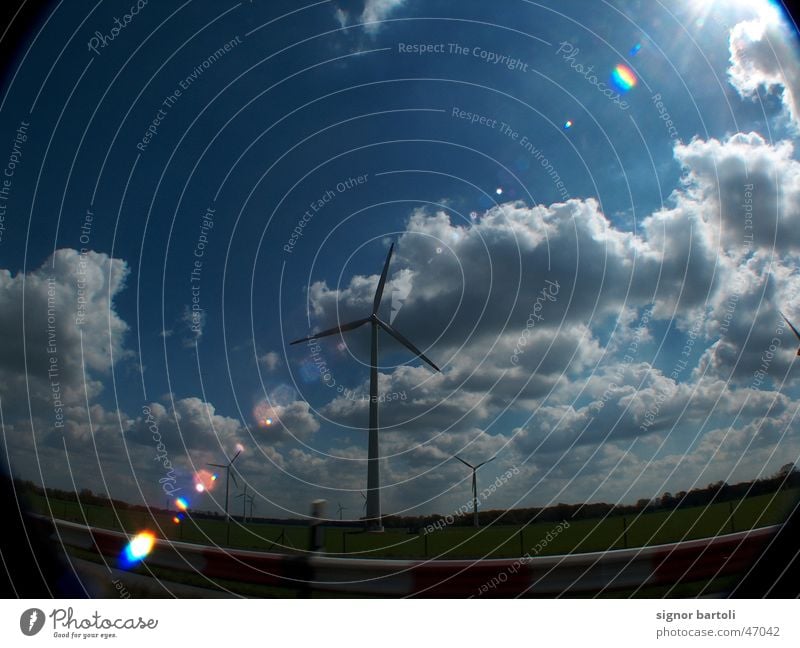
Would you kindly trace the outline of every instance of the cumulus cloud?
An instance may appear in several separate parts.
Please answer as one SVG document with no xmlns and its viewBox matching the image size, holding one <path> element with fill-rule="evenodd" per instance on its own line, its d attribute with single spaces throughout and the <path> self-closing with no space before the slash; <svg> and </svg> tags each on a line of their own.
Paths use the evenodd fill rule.
<svg viewBox="0 0 800 648">
<path fill-rule="evenodd" d="M 0 389 L 3 393 L 6 417 L 26 415 L 29 397 L 33 414 L 56 422 L 53 405 L 56 398 L 66 406 L 81 404 L 96 397 L 103 389 L 102 380 L 116 363 L 129 356 L 123 342 L 128 326 L 115 310 L 114 300 L 124 287 L 129 268 L 124 261 L 91 251 L 83 255 L 74 249 L 59 249 L 32 272 L 13 275 L 7 270 L 0 270 L 0 338 L 9 341 L 0 348 Z"/>
<path fill-rule="evenodd" d="M 800 69 L 798 62 L 796 39 L 784 20 L 771 20 L 768 15 L 739 23 L 731 29 L 729 37 L 730 65 L 728 71 L 729 81 L 742 97 L 756 99 L 760 89 L 779 93 L 787 113 L 797 128 L 800 117 L 798 106 L 798 100 L 800 89 Z"/>
<path fill-rule="evenodd" d="M 774 390 L 790 373 L 796 348 L 777 311 L 781 304 L 794 304 L 799 296 L 800 170 L 790 142 L 769 143 L 757 133 L 740 133 L 724 138 L 677 143 L 674 154 L 683 174 L 667 205 L 645 218 L 637 234 L 611 224 L 592 198 L 532 207 L 517 201 L 498 205 L 465 225 L 443 211 L 415 210 L 399 239 L 385 294 L 403 293 L 401 309 L 384 299 L 382 318 L 395 314 L 395 325 L 444 369 L 437 375 L 386 336 L 381 337 L 382 450 L 398 456 L 384 460 L 386 476 L 421 498 L 440 478 L 424 468 L 458 451 L 453 439 L 468 439 L 476 430 L 495 440 L 505 463 L 529 462 L 531 476 L 548 472 L 553 479 L 538 492 L 558 495 L 557 483 L 576 493 L 592 491 L 603 471 L 617 471 L 600 492 L 623 494 L 628 476 L 647 488 L 664 487 L 665 465 L 647 454 L 693 437 L 680 472 L 684 479 L 693 469 L 707 476 L 722 473 L 705 468 L 706 446 L 699 442 L 712 430 L 728 430 L 733 438 L 748 438 L 758 421 L 783 417 L 794 401 Z M 311 313 L 320 329 L 368 314 L 379 275 L 356 276 L 337 290 L 320 281 L 308 287 Z M 369 403 L 352 396 L 368 392 L 367 372 L 346 393 L 322 398 L 321 414 L 338 424 L 364 429 Z M 354 360 L 349 353 L 335 354 L 336 338 L 319 342 L 329 370 L 340 380 Z M 347 349 L 364 365 L 368 364 L 368 331 L 346 333 Z M 553 300 L 539 297 L 549 281 L 559 284 Z M 389 395 L 401 393 L 407 398 L 388 401 Z"/>
<path fill-rule="evenodd" d="M 137 417 L 127 430 L 126 436 L 129 440 L 143 444 L 151 444 L 154 426 L 165 440 L 176 450 L 201 448 L 211 451 L 217 448 L 233 453 L 232 448 L 249 438 L 247 431 L 237 419 L 218 414 L 214 406 L 195 396 L 172 401 L 166 405 L 156 402 L 148 404 L 149 412 Z"/>
</svg>

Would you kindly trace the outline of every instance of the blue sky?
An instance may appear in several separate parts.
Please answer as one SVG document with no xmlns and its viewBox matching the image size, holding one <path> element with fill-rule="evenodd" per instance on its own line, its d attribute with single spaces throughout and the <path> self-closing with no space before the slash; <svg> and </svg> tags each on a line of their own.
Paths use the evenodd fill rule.
<svg viewBox="0 0 800 648">
<path fill-rule="evenodd" d="M 0 352 L 0 394 L 11 471 L 51 486 L 91 488 L 124 499 L 163 503 L 165 468 L 174 467 L 174 483 L 202 509 L 220 506 L 218 494 L 193 494 L 198 468 L 243 448 L 238 471 L 257 493 L 260 514 L 299 515 L 319 496 L 358 512 L 366 483 L 367 330 L 327 338 L 314 349 L 288 341 L 366 315 L 389 243 L 397 243 L 382 312 L 444 369 L 437 375 L 390 340 L 381 338 L 384 513 L 449 512 L 469 498 L 469 476 L 454 454 L 476 461 L 497 456 L 480 474 L 487 483 L 514 466 L 520 472 L 481 505 L 486 509 L 592 499 L 629 502 L 723 479 L 732 482 L 772 473 L 798 456 L 795 343 L 778 310 L 800 321 L 798 272 L 800 200 L 797 43 L 792 26 L 775 5 L 759 2 L 601 3 L 586 12 L 584 3 L 460 3 L 370 0 L 314 3 L 146 3 L 110 38 L 126 6 L 99 6 L 84 13 L 58 5 L 45 14 L 4 79 L 0 163 L 15 160 L 0 247 L 3 338 L 13 342 Z M 609 77 L 622 64 L 637 80 L 631 88 L 616 88 Z M 54 319 L 55 352 L 47 346 L 48 306 Z M 58 364 L 58 404 L 47 367 Z"/>
</svg>

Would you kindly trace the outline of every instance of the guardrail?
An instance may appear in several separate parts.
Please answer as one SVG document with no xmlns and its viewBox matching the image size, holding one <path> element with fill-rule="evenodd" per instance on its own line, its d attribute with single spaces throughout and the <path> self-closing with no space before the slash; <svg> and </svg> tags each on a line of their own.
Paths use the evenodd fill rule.
<svg viewBox="0 0 800 648">
<path fill-rule="evenodd" d="M 318 554 L 290 555 L 216 547 L 158 539 L 146 560 L 146 565 L 202 575 L 209 578 L 300 590 L 318 590 L 376 596 L 426 596 L 430 597 L 590 595 L 602 591 L 627 590 L 651 586 L 666 586 L 743 573 L 752 567 L 779 526 L 771 526 L 710 538 L 632 549 L 514 559 L 438 560 L 395 560 L 339 558 Z M 65 545 L 93 552 L 116 563 L 131 538 L 123 533 L 40 516 L 36 517 L 53 525 L 53 536 Z"/>
</svg>

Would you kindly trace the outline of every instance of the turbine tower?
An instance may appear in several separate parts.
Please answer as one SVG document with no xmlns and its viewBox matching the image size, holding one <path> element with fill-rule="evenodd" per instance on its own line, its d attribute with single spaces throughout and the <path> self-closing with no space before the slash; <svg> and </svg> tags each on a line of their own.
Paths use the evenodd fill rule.
<svg viewBox="0 0 800 648">
<path fill-rule="evenodd" d="M 248 495 L 248 487 L 246 483 L 245 483 L 243 492 L 235 496 L 235 498 L 243 498 L 242 503 L 243 507 L 242 512 L 242 516 L 243 522 L 247 522 L 246 510 L 246 506 L 249 501 L 252 509 L 252 505 L 253 495 Z"/>
<path fill-rule="evenodd" d="M 479 526 L 477 494 L 476 471 L 482 466 L 494 460 L 496 457 L 490 459 L 474 466 L 457 456 L 454 457 L 472 470 L 472 482 L 473 504 L 473 524 L 477 529 Z"/>
<path fill-rule="evenodd" d="M 225 510 L 227 526 L 226 531 L 226 544 L 230 544 L 230 525 L 229 504 L 229 486 L 230 478 L 233 477 L 234 483 L 238 488 L 238 483 L 236 480 L 235 475 L 231 475 L 230 469 L 234 462 L 242 452 L 240 449 L 227 464 L 218 464 L 210 463 L 206 465 L 220 468 L 224 468 L 226 472 Z"/>
<path fill-rule="evenodd" d="M 379 318 L 378 314 L 394 247 L 393 242 L 390 247 L 374 297 L 371 314 L 367 317 L 338 326 L 292 342 L 292 345 L 356 329 L 369 322 L 371 330 L 370 387 L 368 454 L 368 468 L 366 518 L 367 531 L 382 531 L 380 497 L 378 419 L 378 330 L 382 329 L 437 371 L 441 370 L 420 350 L 394 328 Z"/>
<path fill-rule="evenodd" d="M 343 518 L 343 512 L 348 509 L 345 507 L 343 507 L 341 503 L 338 503 L 338 509 L 337 511 L 339 515 L 340 519 L 340 522 Z"/>
</svg>

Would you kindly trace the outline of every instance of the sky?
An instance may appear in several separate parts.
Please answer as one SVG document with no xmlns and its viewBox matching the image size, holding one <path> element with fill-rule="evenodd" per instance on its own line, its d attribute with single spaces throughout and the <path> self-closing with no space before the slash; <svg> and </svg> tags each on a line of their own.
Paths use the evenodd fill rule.
<svg viewBox="0 0 800 648">
<path fill-rule="evenodd" d="M 256 494 L 256 515 L 302 517 L 316 498 L 354 519 L 361 515 L 366 478 L 369 327 L 299 345 L 288 342 L 367 315 L 390 244 L 396 244 L 380 313 L 442 369 L 437 373 L 386 335 L 380 337 L 381 495 L 384 515 L 448 514 L 470 501 L 470 473 L 455 455 L 474 463 L 497 457 L 479 471 L 479 488 L 500 484 L 479 502 L 482 510 L 589 501 L 630 503 L 721 481 L 732 483 L 767 476 L 799 457 L 797 339 L 780 314 L 800 324 L 800 163 L 798 155 L 800 72 L 795 28 L 778 4 L 755 1 L 583 2 L 367 0 L 308 2 L 139 2 L 82 7 L 55 2 L 44 11 L 4 73 L 0 103 L 0 399 L 5 463 L 12 475 L 54 488 L 91 489 L 126 501 L 159 505 L 180 495 L 202 510 L 223 510 L 225 496 L 206 468 L 236 455 L 236 473 Z"/>
</svg>

